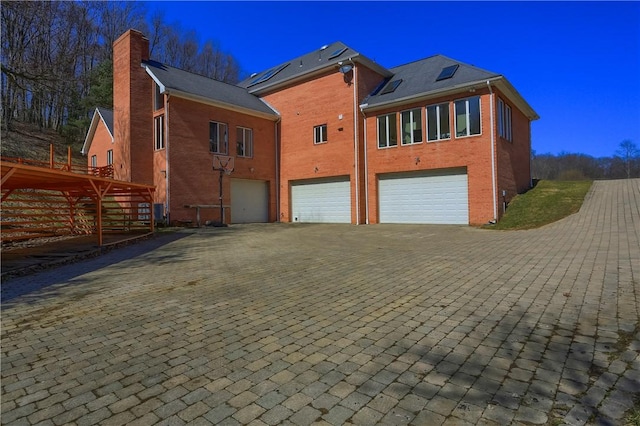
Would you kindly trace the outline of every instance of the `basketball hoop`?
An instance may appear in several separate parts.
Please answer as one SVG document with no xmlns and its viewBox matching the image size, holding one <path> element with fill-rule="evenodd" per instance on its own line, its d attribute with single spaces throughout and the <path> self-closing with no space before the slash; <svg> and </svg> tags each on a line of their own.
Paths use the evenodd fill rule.
<svg viewBox="0 0 640 426">
<path fill-rule="evenodd" d="M 234 168 L 234 163 L 235 157 L 223 155 L 213 155 L 213 170 L 221 171 L 229 175 L 233 172 Z"/>
<path fill-rule="evenodd" d="M 223 155 L 213 155 L 213 171 L 219 171 L 219 194 L 220 216 L 220 226 L 226 227 L 227 226 L 224 222 L 223 192 L 223 174 L 230 176 L 234 169 L 234 163 L 235 157 Z"/>
</svg>

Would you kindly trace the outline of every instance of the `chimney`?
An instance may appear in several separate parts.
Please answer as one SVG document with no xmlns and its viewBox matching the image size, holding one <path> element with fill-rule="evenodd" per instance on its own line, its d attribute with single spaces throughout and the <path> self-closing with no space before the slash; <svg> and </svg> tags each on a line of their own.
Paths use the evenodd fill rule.
<svg viewBox="0 0 640 426">
<path fill-rule="evenodd" d="M 141 62 L 149 60 L 149 42 L 140 31 L 131 29 L 126 32 L 113 43 L 113 91 L 114 125 L 114 178 L 136 183 L 153 184 L 153 122 L 152 99 L 152 80 L 143 67 Z"/>
</svg>

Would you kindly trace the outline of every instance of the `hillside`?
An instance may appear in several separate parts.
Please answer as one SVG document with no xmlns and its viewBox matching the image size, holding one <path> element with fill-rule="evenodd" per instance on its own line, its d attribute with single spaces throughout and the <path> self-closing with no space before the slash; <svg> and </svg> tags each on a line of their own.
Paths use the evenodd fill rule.
<svg viewBox="0 0 640 426">
<path fill-rule="evenodd" d="M 0 152 L 2 157 L 14 157 L 39 160 L 44 161 L 49 161 L 50 143 L 54 145 L 54 157 L 56 162 L 66 162 L 68 145 L 64 138 L 54 131 L 49 129 L 41 129 L 35 125 L 13 121 L 11 130 L 2 129 L 0 143 Z M 72 164 L 86 166 L 87 160 L 80 152 L 81 148 L 81 144 L 72 145 Z"/>
</svg>

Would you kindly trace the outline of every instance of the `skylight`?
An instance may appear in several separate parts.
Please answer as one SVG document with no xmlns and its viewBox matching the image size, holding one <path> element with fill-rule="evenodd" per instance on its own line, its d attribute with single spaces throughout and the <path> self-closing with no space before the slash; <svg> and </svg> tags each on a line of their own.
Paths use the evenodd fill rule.
<svg viewBox="0 0 640 426">
<path fill-rule="evenodd" d="M 339 56 L 347 50 L 347 47 L 341 47 L 343 48 L 339 48 L 332 53 L 331 54 L 328 58 L 329 59 L 331 59 Z"/>
<path fill-rule="evenodd" d="M 287 63 L 271 69 L 267 71 L 261 75 L 257 78 L 250 82 L 249 86 L 251 86 L 264 82 L 268 80 L 281 71 L 289 65 L 289 63 Z"/>
<path fill-rule="evenodd" d="M 404 80 L 400 79 L 397 79 L 399 80 L 394 80 L 389 83 L 380 93 L 380 95 L 386 94 L 394 92 L 397 88 L 402 82 Z"/>
<path fill-rule="evenodd" d="M 459 64 L 455 64 L 450 66 L 444 67 L 439 75 L 436 79 L 436 81 L 439 81 L 451 78 L 455 73 L 459 66 Z"/>
</svg>

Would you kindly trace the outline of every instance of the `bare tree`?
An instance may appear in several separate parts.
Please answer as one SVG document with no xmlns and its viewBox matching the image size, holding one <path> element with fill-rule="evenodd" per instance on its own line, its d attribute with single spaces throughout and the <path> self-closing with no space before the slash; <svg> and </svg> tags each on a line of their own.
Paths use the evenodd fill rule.
<svg viewBox="0 0 640 426">
<path fill-rule="evenodd" d="M 633 166 L 635 162 L 637 162 L 640 156 L 640 150 L 635 143 L 628 139 L 623 141 L 619 144 L 619 148 L 616 151 L 616 156 L 620 157 L 625 165 L 626 177 L 631 179 Z"/>
</svg>

